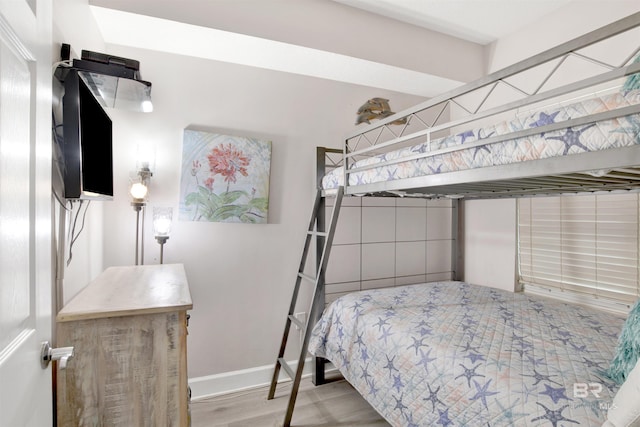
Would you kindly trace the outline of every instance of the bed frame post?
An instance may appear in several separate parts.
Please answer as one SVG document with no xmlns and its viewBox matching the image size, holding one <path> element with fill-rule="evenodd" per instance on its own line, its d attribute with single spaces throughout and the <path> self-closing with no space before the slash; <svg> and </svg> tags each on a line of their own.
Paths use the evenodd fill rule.
<svg viewBox="0 0 640 427">
<path fill-rule="evenodd" d="M 458 199 L 452 199 L 451 238 L 452 238 L 451 253 L 451 267 L 452 275 L 451 280 L 460 280 L 461 275 L 459 270 L 460 266 L 460 261 L 459 257 L 462 253 L 461 248 L 461 243 L 459 239 L 460 233 L 460 225 L 462 225 L 461 215 L 463 210 L 461 206 L 464 202 L 462 202 Z"/>
<path fill-rule="evenodd" d="M 326 359 L 319 357 L 312 357 L 311 363 L 312 377 L 312 383 L 316 386 L 326 383 L 325 372 L 325 365 Z M 322 179 L 325 173 L 326 163 L 326 149 L 323 147 L 317 147 L 316 160 L 316 180 L 317 188 L 322 188 Z M 316 230 L 326 232 L 326 197 L 321 197 L 320 206 L 316 219 Z M 320 268 L 323 241 L 319 237 L 316 241 L 316 269 Z M 322 288 L 319 292 L 319 301 L 325 302 L 325 285 L 323 282 Z M 323 311 L 318 309 L 316 319 L 308 319 L 315 324 L 319 319 Z"/>
<path fill-rule="evenodd" d="M 344 154 L 343 150 L 324 147 L 317 147 L 316 154 L 316 182 L 317 188 L 322 189 L 322 179 L 327 173 L 329 168 L 334 168 L 344 161 L 344 155 L 341 160 L 337 161 L 329 157 L 327 153 L 338 154 Z M 325 376 L 325 367 L 327 360 L 320 357 L 312 357 L 311 363 L 312 367 L 312 383 L 317 386 L 327 383 Z M 320 201 L 321 205 L 316 217 L 316 226 L 318 231 L 326 232 L 326 197 L 322 197 Z M 322 239 L 316 239 L 316 268 L 320 267 L 322 251 Z M 325 291 L 325 284 L 323 280 L 319 295 L 320 300 L 323 301 L 323 305 L 326 304 Z M 322 314 L 322 310 L 318 310 L 316 318 L 309 320 L 315 324 Z"/>
</svg>

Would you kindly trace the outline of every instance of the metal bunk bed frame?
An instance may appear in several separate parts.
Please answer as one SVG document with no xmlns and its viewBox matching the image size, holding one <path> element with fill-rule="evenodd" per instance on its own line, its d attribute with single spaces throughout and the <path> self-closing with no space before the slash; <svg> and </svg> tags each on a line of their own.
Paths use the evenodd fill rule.
<svg viewBox="0 0 640 427">
<path fill-rule="evenodd" d="M 480 198 L 516 197 L 565 193 L 624 190 L 637 189 L 640 184 L 640 146 L 583 153 L 560 158 L 550 158 L 512 164 L 450 172 L 369 184 L 349 185 L 349 175 L 355 172 L 471 148 L 481 147 L 516 138 L 578 126 L 633 114 L 640 112 L 640 104 L 565 121 L 513 132 L 454 147 L 430 151 L 362 167 L 351 167 L 355 160 L 394 149 L 412 141 L 429 141 L 432 135 L 448 131 L 473 122 L 591 87 L 640 72 L 640 62 L 627 63 L 640 52 L 640 46 L 633 46 L 629 56 L 617 65 L 607 64 L 598 59 L 587 56 L 579 50 L 636 28 L 640 25 L 639 12 L 501 70 L 416 106 L 383 119 L 347 136 L 344 147 L 345 195 L 401 191 L 408 193 L 421 193 L 429 197 L 455 196 L 467 199 Z M 569 57 L 595 64 L 607 70 L 599 74 L 544 91 L 543 86 L 562 69 L 562 65 Z M 547 63 L 553 67 L 531 94 L 517 87 L 513 80 L 530 70 Z M 482 111 L 499 87 L 507 87 L 521 98 Z M 454 105 L 469 113 L 464 117 L 444 121 L 445 111 Z M 462 105 L 463 98 L 474 94 L 481 99 L 472 111 Z M 612 171 L 599 177 L 580 172 L 603 169 Z M 435 120 L 429 124 L 419 116 L 427 112 L 435 113 Z M 423 127 L 418 131 L 405 133 L 410 123 Z M 397 122 L 406 122 L 397 132 Z"/>
<path fill-rule="evenodd" d="M 640 62 L 628 63 L 640 50 L 640 45 L 619 65 L 609 65 L 577 51 L 640 26 L 639 12 L 532 57 L 407 110 L 395 114 L 347 136 L 343 151 L 319 147 L 317 153 L 317 176 L 319 187 L 306 239 L 302 257 L 269 392 L 268 399 L 274 399 L 281 367 L 293 380 L 283 427 L 290 427 L 311 332 L 325 305 L 325 273 L 342 197 L 355 195 L 416 196 L 428 198 L 453 198 L 452 236 L 455 242 L 452 246 L 452 280 L 457 276 L 458 217 L 460 213 L 458 199 L 481 199 L 538 196 L 588 192 L 640 191 L 640 144 L 632 146 L 488 167 L 464 170 L 368 184 L 349 185 L 349 174 L 359 171 L 469 148 L 479 147 L 507 140 L 639 113 L 640 104 L 484 139 L 458 147 L 435 150 L 363 167 L 349 167 L 356 159 L 387 151 L 422 138 L 430 140 L 431 135 L 449 131 L 463 125 L 640 72 Z M 609 70 L 595 76 L 541 92 L 543 87 L 569 57 L 576 57 L 599 65 Z M 550 72 L 532 93 L 528 93 L 507 80 L 538 66 L 557 60 Z M 296 306 L 301 279 L 305 279 L 314 285 L 313 297 L 306 325 L 298 324 L 293 314 Z M 296 372 L 283 360 L 292 323 L 305 330 Z M 523 98 L 480 111 L 500 84 L 519 92 Z M 328 168 L 335 168 L 344 165 L 344 187 L 329 191 L 322 191 L 321 181 Z M 316 236 L 316 271 L 313 277 L 302 273 L 311 243 L 310 235 Z M 325 384 L 325 364 L 322 358 L 313 358 L 313 384 Z M 447 108 L 455 104 L 469 113 L 464 117 L 441 122 Z M 463 107 L 461 101 L 463 96 L 483 91 L 479 104 L 472 111 Z M 330 222 L 325 219 L 325 198 L 337 196 Z M 424 129 L 405 134 L 411 121 L 420 123 Z M 435 112 L 435 119 L 429 123 L 419 115 L 427 111 Z M 397 133 L 393 128 L 399 123 L 405 123 Z M 601 174 L 588 174 L 595 170 L 607 170 Z M 342 154 L 337 160 L 333 157 L 337 152 Z M 357 149 L 364 142 L 368 145 L 364 148 Z"/>
</svg>

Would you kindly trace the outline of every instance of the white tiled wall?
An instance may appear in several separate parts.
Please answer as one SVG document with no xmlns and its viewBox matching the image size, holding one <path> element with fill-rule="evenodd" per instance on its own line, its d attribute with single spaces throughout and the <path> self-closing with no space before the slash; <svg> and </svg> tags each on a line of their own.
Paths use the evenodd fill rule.
<svg viewBox="0 0 640 427">
<path fill-rule="evenodd" d="M 389 278 L 395 276 L 395 244 L 392 240 L 391 242 L 382 242 L 370 244 L 363 244 L 361 249 L 362 257 L 362 263 L 361 280 L 372 280 L 382 278 Z"/>
<path fill-rule="evenodd" d="M 399 241 L 425 241 L 427 222 L 427 211 L 426 204 L 423 208 L 409 207 L 396 207 L 396 239 Z"/>
<path fill-rule="evenodd" d="M 418 241 L 404 242 L 400 241 L 396 242 L 395 261 L 396 276 L 409 276 L 422 275 L 426 274 L 426 246 L 424 240 L 422 241 Z"/>
<path fill-rule="evenodd" d="M 448 280 L 452 278 L 451 256 L 452 250 L 452 202 L 448 200 L 429 201 L 421 199 L 378 197 L 344 197 L 327 272 L 326 288 L 327 302 L 351 291 L 441 280 Z M 331 207 L 327 207 L 327 222 L 330 216 Z M 332 199 L 327 199 L 327 205 L 332 206 Z"/>
</svg>

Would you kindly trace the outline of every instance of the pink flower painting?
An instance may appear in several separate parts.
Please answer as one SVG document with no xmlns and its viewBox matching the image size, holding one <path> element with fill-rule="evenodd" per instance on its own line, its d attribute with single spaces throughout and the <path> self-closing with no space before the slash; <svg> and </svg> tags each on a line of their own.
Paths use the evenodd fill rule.
<svg viewBox="0 0 640 427">
<path fill-rule="evenodd" d="M 180 219 L 192 221 L 266 223 L 268 219 L 268 201 L 271 142 L 258 139 L 217 134 L 185 129 L 183 142 L 182 177 L 181 182 Z"/>
<path fill-rule="evenodd" d="M 236 174 L 238 173 L 245 177 L 248 176 L 247 168 L 250 163 L 250 158 L 241 151 L 230 145 L 221 144 L 221 145 L 213 148 L 207 156 L 210 168 L 210 172 L 213 174 L 219 174 L 224 177 L 224 181 L 228 183 L 237 181 Z"/>
</svg>

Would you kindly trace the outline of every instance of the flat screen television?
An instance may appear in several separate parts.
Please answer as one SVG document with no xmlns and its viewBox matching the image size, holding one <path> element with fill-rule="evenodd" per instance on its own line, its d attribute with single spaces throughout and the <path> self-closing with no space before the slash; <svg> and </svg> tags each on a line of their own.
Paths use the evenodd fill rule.
<svg viewBox="0 0 640 427">
<path fill-rule="evenodd" d="M 62 139 L 61 149 L 63 160 L 63 169 L 64 195 L 65 199 L 83 199 L 112 200 L 113 194 L 112 121 L 101 105 L 91 92 L 77 70 L 70 70 L 64 81 L 64 94 L 62 100 Z"/>
</svg>

